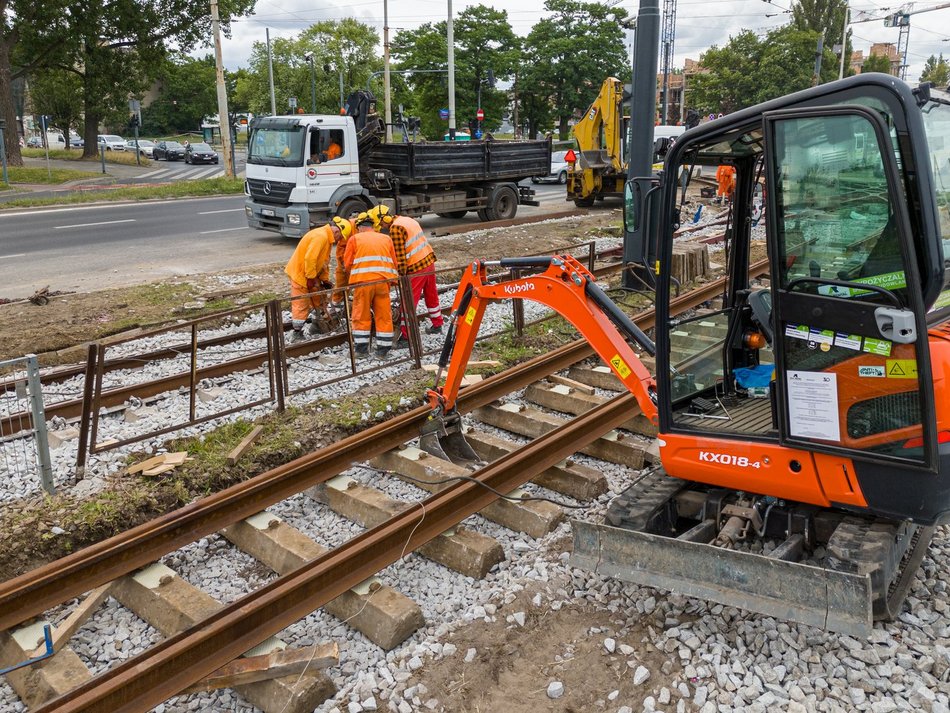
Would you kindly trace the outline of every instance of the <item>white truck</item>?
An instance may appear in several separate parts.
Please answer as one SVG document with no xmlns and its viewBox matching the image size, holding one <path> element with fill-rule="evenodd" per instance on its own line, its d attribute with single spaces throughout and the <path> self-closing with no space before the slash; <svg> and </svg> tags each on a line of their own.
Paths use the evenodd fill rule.
<svg viewBox="0 0 950 713">
<path fill-rule="evenodd" d="M 551 141 L 508 141 L 381 143 L 381 124 L 375 114 L 375 100 L 366 92 L 351 95 L 347 115 L 293 115 L 256 118 L 250 126 L 246 169 L 245 210 L 250 227 L 277 232 L 287 237 L 299 238 L 312 227 L 325 223 L 334 215 L 350 216 L 382 202 L 401 215 L 417 216 L 430 213 L 457 219 L 474 209 L 482 220 L 500 220 L 514 218 L 519 204 L 537 205 L 532 188 L 518 185 L 521 180 L 550 171 Z"/>
</svg>

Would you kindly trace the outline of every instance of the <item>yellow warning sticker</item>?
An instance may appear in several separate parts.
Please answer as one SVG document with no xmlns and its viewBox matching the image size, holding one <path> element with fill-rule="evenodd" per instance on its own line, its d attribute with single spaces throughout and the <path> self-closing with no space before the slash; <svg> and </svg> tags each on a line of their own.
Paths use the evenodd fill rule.
<svg viewBox="0 0 950 713">
<path fill-rule="evenodd" d="M 631 374 L 631 370 L 622 358 L 617 354 L 609 360 L 610 362 L 622 379 L 626 379 Z"/>
<path fill-rule="evenodd" d="M 471 326 L 474 320 L 476 313 L 476 309 L 473 307 L 469 307 L 466 314 L 465 319 L 466 324 Z"/>
<path fill-rule="evenodd" d="M 916 379 L 918 375 L 917 372 L 917 364 L 916 360 L 910 359 L 886 359 L 886 374 L 888 378 L 909 379 Z"/>
</svg>

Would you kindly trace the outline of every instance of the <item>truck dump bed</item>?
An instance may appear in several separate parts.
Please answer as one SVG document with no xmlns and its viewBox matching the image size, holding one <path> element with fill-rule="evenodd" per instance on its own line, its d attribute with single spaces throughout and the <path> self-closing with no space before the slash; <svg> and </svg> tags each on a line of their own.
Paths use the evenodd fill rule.
<svg viewBox="0 0 950 713">
<path fill-rule="evenodd" d="M 372 149 L 368 167 L 373 170 L 389 170 L 403 185 L 459 181 L 493 181 L 505 179 L 514 181 L 549 174 L 551 161 L 551 143 L 547 140 L 535 141 L 491 141 L 399 143 L 381 144 Z"/>
</svg>

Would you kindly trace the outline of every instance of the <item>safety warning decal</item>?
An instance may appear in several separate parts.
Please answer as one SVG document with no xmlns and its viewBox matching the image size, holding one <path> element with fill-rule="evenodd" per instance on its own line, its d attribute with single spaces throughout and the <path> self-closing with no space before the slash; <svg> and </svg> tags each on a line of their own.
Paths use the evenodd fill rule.
<svg viewBox="0 0 950 713">
<path fill-rule="evenodd" d="M 471 326 L 474 320 L 476 313 L 476 309 L 473 307 L 469 307 L 465 317 L 465 321 L 467 325 Z"/>
<path fill-rule="evenodd" d="M 631 374 L 631 370 L 622 358 L 616 353 L 610 360 L 610 362 L 622 379 L 626 379 Z"/>
<path fill-rule="evenodd" d="M 910 359 L 887 359 L 886 364 L 887 378 L 910 379 L 917 379 L 917 364 L 916 360 Z"/>
<path fill-rule="evenodd" d="M 886 370 L 884 366 L 876 365 L 865 365 L 861 366 L 858 366 L 858 377 L 867 377 L 884 378 L 886 375 Z"/>
</svg>

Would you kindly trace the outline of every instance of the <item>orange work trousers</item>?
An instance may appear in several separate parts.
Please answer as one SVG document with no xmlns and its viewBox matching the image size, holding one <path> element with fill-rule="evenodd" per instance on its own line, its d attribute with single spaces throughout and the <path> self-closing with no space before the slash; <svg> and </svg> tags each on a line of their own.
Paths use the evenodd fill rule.
<svg viewBox="0 0 950 713">
<path fill-rule="evenodd" d="M 308 286 L 302 286 L 291 280 L 291 312 L 293 321 L 306 321 L 312 308 L 320 309 L 323 304 L 323 296 L 319 294 L 312 295 L 308 297 L 305 296 L 317 289 L 316 280 L 308 281 Z"/>
<path fill-rule="evenodd" d="M 389 349 L 392 345 L 394 331 L 392 317 L 389 284 L 381 282 L 364 286 L 356 286 L 353 291 L 352 324 L 352 332 L 354 344 L 369 344 L 373 321 L 375 319 L 377 349 Z"/>
</svg>

